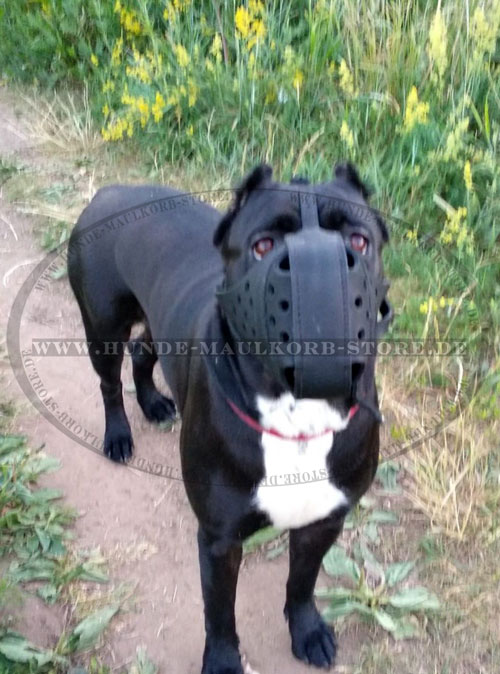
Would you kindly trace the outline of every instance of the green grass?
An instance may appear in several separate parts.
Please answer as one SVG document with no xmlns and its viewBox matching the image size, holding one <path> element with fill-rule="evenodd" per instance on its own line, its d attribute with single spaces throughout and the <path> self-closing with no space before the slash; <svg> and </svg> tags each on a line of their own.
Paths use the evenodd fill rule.
<svg viewBox="0 0 500 674">
<path fill-rule="evenodd" d="M 28 593 L 35 593 L 41 600 L 50 605 L 59 602 L 67 603 L 77 584 L 84 582 L 106 583 L 108 579 L 102 567 L 104 561 L 92 553 L 77 552 L 71 545 L 72 534 L 71 529 L 76 514 L 60 502 L 61 494 L 58 490 L 37 487 L 37 482 L 41 476 L 57 468 L 58 462 L 39 451 L 30 450 L 23 436 L 0 434 L 0 560 L 4 571 L 0 583 L 0 674 L 62 674 L 73 664 L 82 660 L 82 653 L 87 653 L 93 649 L 102 633 L 121 606 L 117 601 L 91 611 L 76 624 L 69 624 L 51 649 L 42 649 L 31 643 L 20 633 L 16 631 L 17 612 Z M 139 651 L 134 672 L 153 674 L 156 670 L 143 651 Z M 89 662 L 89 674 L 106 674 L 110 671 L 94 657 Z M 9 406 L 5 405 L 2 426 L 12 411 Z"/>
<path fill-rule="evenodd" d="M 387 217 L 395 243 L 386 256 L 387 273 L 396 282 L 402 299 L 392 334 L 456 338 L 467 337 L 469 351 L 499 348 L 500 308 L 500 272 L 495 243 L 500 233 L 498 146 L 500 136 L 499 53 L 494 41 L 500 26 L 500 1 L 457 3 L 447 0 L 440 3 L 443 29 L 438 34 L 441 51 L 429 41 L 436 14 L 436 2 L 342 2 L 334 0 L 267 3 L 155 1 L 104 3 L 54 0 L 10 2 L 0 2 L 5 35 L 0 44 L 0 66 L 8 80 L 34 82 L 43 87 L 79 87 L 84 93 L 86 121 L 78 127 L 83 135 L 91 122 L 107 141 L 137 155 L 145 165 L 166 167 L 165 178 L 180 162 L 187 173 L 223 176 L 228 185 L 259 161 L 271 162 L 280 180 L 299 172 L 315 180 L 329 180 L 335 162 L 345 157 L 354 161 L 375 192 L 375 203 Z M 65 237 L 63 220 L 52 224 L 43 241 L 49 249 Z M 423 312 L 420 307 L 430 298 L 454 301 L 454 310 Z M 51 203 L 62 195 L 55 184 L 45 196 Z M 466 163 L 470 168 L 471 185 L 465 179 Z M 468 209 L 465 217 L 457 220 L 460 207 Z M 412 98 L 412 86 L 418 90 L 418 101 Z"/>
</svg>

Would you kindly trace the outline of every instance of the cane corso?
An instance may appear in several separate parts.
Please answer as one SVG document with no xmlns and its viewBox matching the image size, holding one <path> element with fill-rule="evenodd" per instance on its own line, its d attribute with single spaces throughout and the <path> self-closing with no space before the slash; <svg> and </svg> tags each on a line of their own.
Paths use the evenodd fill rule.
<svg viewBox="0 0 500 674">
<path fill-rule="evenodd" d="M 335 637 L 316 609 L 312 594 L 322 559 L 341 531 L 345 515 L 369 487 L 377 467 L 380 417 L 374 379 L 374 340 L 387 327 L 391 314 L 380 253 L 389 236 L 383 218 L 367 204 L 368 193 L 352 164 L 337 165 L 332 181 L 312 186 L 301 177 L 286 184 L 273 181 L 271 168 L 263 164 L 252 171 L 238 188 L 228 211 L 223 215 L 200 198 L 162 186 L 110 186 L 99 190 L 80 218 L 70 238 L 68 262 L 70 282 L 82 314 L 92 364 L 100 378 L 105 414 L 104 454 L 112 460 L 125 462 L 132 456 L 133 440 L 122 399 L 121 368 L 125 349 L 130 349 L 137 399 L 147 419 L 158 423 L 182 415 L 180 444 L 183 474 L 188 497 L 199 523 L 198 540 L 206 635 L 202 674 L 242 674 L 234 612 L 236 586 L 244 539 L 268 524 L 289 530 L 290 566 L 284 611 L 289 626 L 293 655 L 317 667 L 331 667 L 336 653 Z M 158 358 L 173 399 L 160 395 L 153 382 L 152 371 Z M 131 327 L 138 322 L 145 326 L 142 336 L 130 341 Z"/>
</svg>

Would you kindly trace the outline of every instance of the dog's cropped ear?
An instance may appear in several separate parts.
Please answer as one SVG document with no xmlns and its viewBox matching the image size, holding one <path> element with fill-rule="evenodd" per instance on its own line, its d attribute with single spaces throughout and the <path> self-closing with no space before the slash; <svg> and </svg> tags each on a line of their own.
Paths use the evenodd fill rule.
<svg viewBox="0 0 500 674">
<path fill-rule="evenodd" d="M 389 241 L 389 233 L 388 228 L 384 219 L 378 212 L 374 212 L 377 223 L 382 235 L 382 239 L 385 244 Z"/>
<path fill-rule="evenodd" d="M 350 162 L 345 162 L 337 165 L 334 170 L 334 176 L 347 182 L 355 188 L 362 194 L 363 198 L 367 199 L 370 195 L 370 191 L 362 181 L 355 167 Z"/>
<path fill-rule="evenodd" d="M 229 229 L 236 214 L 240 210 L 247 200 L 251 192 L 260 187 L 272 177 L 272 168 L 265 164 L 258 166 L 246 177 L 238 188 L 236 188 L 233 202 L 227 212 L 221 220 L 214 234 L 213 243 L 217 248 L 221 245 Z"/>
<path fill-rule="evenodd" d="M 346 163 L 338 164 L 334 170 L 334 176 L 339 179 L 343 180 L 348 183 L 360 192 L 364 199 L 368 199 L 371 194 L 371 190 L 363 183 L 355 167 L 351 163 L 347 162 Z M 383 218 L 379 213 L 372 209 L 373 212 L 382 236 L 383 242 L 387 243 L 389 239 L 389 234 L 387 226 Z"/>
</svg>

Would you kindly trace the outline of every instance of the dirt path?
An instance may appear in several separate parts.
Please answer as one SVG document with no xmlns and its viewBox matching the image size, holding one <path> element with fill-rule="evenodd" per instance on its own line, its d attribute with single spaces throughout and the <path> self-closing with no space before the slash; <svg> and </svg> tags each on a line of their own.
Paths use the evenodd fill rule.
<svg viewBox="0 0 500 674">
<path fill-rule="evenodd" d="M 76 525 L 76 544 L 83 548 L 99 547 L 110 562 L 112 582 L 117 586 L 122 582 L 133 589 L 132 600 L 113 622 L 100 655 L 105 663 L 118 667 L 132 660 L 138 645 L 146 645 L 148 656 L 158 665 L 160 674 L 199 674 L 203 644 L 203 618 L 196 544 L 196 523 L 187 501 L 182 482 L 154 476 L 116 465 L 85 449 L 61 432 L 35 411 L 20 390 L 11 370 L 4 366 L 5 396 L 17 404 L 16 430 L 27 434 L 33 446 L 45 445 L 47 453 L 60 459 L 62 468 L 46 478 L 47 484 L 61 488 L 66 495 L 66 501 L 81 513 Z M 310 669 L 294 660 L 290 650 L 288 631 L 282 614 L 287 567 L 286 554 L 272 561 L 262 560 L 255 556 L 245 559 L 240 576 L 237 604 L 237 619 L 242 651 L 247 654 L 253 669 L 260 674 L 306 674 Z M 37 261 L 43 258 L 31 219 L 6 201 L 2 192 L 0 199 L 0 337 L 5 337 L 7 315 L 16 294 Z M 87 357 L 46 359 L 40 366 L 46 388 L 81 425 L 102 438 L 103 413 L 97 379 Z M 28 303 L 22 322 L 23 339 L 51 336 L 84 337 L 81 321 L 67 281 L 52 282 L 43 299 Z M 126 395 L 126 404 L 139 457 L 153 458 L 178 470 L 178 427 L 172 432 L 161 431 L 146 423 L 132 395 Z M 21 116 L 15 116 L 10 95 L 0 88 L 0 156 L 34 166 L 44 163 L 43 151 L 34 148 Z M 59 607 L 48 608 L 38 599 L 30 599 L 25 607 L 23 628 L 39 645 L 52 645 L 64 625 L 64 615 Z M 338 671 L 353 671 L 346 664 L 357 660 L 360 645 L 359 636 L 351 633 L 342 636 Z M 123 377 L 125 385 L 130 384 L 131 378 L 128 370 Z"/>
</svg>

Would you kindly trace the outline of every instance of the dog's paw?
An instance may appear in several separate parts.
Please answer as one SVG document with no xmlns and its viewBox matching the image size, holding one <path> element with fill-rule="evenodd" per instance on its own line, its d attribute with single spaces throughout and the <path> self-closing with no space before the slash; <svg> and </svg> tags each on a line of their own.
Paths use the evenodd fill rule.
<svg viewBox="0 0 500 674">
<path fill-rule="evenodd" d="M 203 659 L 203 665 L 201 674 L 244 674 L 238 649 L 228 645 L 221 645 L 213 647 L 206 647 Z"/>
<path fill-rule="evenodd" d="M 159 423 L 170 420 L 174 420 L 176 417 L 176 410 L 174 402 L 170 399 L 156 392 L 156 394 L 150 396 L 145 400 L 140 401 L 140 405 L 146 418 L 152 422 Z"/>
<path fill-rule="evenodd" d="M 284 612 L 288 615 L 292 644 L 292 653 L 300 660 L 317 667 L 328 668 L 334 664 L 336 653 L 336 642 L 333 631 L 323 620 L 313 604 Z"/>
<path fill-rule="evenodd" d="M 132 457 L 133 449 L 133 441 L 130 429 L 124 428 L 120 430 L 106 430 L 104 441 L 104 454 L 113 461 L 120 462 L 125 462 Z"/>
</svg>

